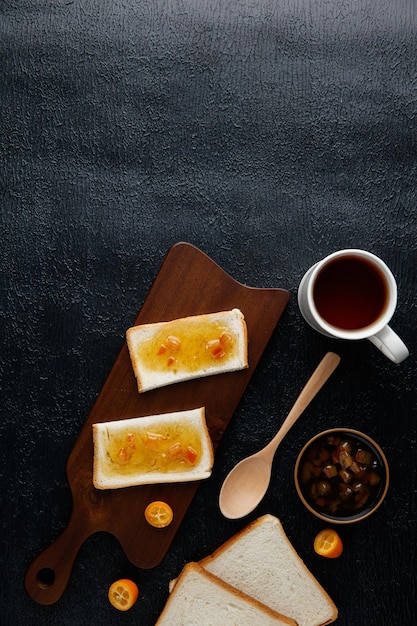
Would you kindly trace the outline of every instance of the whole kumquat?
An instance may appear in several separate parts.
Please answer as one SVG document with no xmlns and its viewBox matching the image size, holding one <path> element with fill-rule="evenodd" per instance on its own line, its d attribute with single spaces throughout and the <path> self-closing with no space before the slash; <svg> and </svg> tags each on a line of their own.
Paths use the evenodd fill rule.
<svg viewBox="0 0 417 626">
<path fill-rule="evenodd" d="M 334 529 L 324 529 L 318 533 L 314 540 L 314 549 L 317 554 L 327 558 L 337 558 L 343 553 L 343 544 L 341 538 Z"/>
<path fill-rule="evenodd" d="M 114 582 L 110 587 L 108 593 L 108 597 L 111 604 L 117 609 L 121 611 L 126 611 L 134 605 L 138 597 L 138 593 L 139 593 L 137 585 L 131 580 L 127 579 L 121 579 Z"/>
</svg>

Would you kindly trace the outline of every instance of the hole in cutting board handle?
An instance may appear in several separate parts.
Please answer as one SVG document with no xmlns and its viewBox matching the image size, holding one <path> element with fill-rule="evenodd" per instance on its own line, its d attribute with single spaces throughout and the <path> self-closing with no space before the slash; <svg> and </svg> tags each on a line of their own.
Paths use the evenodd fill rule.
<svg viewBox="0 0 417 626">
<path fill-rule="evenodd" d="M 53 585 L 55 581 L 55 571 L 51 568 L 42 568 L 37 572 L 36 576 L 36 580 L 38 584 L 40 589 L 47 589 Z"/>
<path fill-rule="evenodd" d="M 92 533 L 92 529 L 83 527 L 79 524 L 80 516 L 73 514 L 68 525 L 57 539 L 36 558 L 28 568 L 25 577 L 25 587 L 32 599 L 41 604 L 48 605 L 57 602 L 66 589 L 77 554 L 82 544 Z"/>
</svg>

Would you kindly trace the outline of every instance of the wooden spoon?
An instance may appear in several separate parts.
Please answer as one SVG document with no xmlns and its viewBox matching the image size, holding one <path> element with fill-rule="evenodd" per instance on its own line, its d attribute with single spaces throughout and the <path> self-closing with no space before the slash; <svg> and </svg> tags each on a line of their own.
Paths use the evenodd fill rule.
<svg viewBox="0 0 417 626">
<path fill-rule="evenodd" d="M 276 450 L 284 437 L 300 416 L 339 364 L 340 358 L 336 353 L 328 352 L 319 364 L 302 390 L 294 405 L 278 432 L 266 447 L 254 454 L 241 461 L 233 468 L 224 481 L 219 497 L 220 509 L 224 516 L 231 519 L 238 519 L 252 512 L 266 493 L 270 480 L 272 463 Z"/>
</svg>

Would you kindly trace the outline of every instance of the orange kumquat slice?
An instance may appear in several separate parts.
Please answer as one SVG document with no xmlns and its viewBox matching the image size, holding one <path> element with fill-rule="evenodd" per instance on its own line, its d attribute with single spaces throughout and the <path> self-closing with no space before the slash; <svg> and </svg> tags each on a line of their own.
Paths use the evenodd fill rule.
<svg viewBox="0 0 417 626">
<path fill-rule="evenodd" d="M 108 597 L 111 604 L 117 609 L 121 611 L 126 611 L 134 605 L 138 597 L 138 587 L 134 582 L 128 579 L 121 579 L 114 582 L 110 587 L 108 593 Z"/>
<path fill-rule="evenodd" d="M 340 537 L 335 530 L 331 529 L 325 529 L 318 533 L 314 540 L 314 549 L 316 553 L 324 557 L 331 558 L 337 558 L 342 554 L 343 550 L 343 545 L 342 541 Z"/>
<path fill-rule="evenodd" d="M 163 528 L 167 526 L 172 522 L 173 518 L 173 512 L 171 507 L 166 503 L 162 501 L 154 501 L 147 506 L 144 513 L 146 519 L 149 524 L 157 528 Z"/>
</svg>

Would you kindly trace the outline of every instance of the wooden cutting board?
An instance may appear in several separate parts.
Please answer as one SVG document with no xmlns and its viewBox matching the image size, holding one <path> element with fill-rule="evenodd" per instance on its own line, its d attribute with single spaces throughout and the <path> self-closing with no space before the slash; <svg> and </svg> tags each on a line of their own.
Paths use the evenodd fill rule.
<svg viewBox="0 0 417 626">
<path fill-rule="evenodd" d="M 92 423 L 148 415 L 204 406 L 209 431 L 216 449 L 289 299 L 288 291 L 281 289 L 258 289 L 245 286 L 234 280 L 206 255 L 190 244 L 178 243 L 172 247 L 165 259 L 134 324 L 139 324 L 170 320 L 185 316 L 226 310 L 236 307 L 242 310 L 248 327 L 248 369 L 185 382 L 139 394 L 125 342 L 94 405 L 69 457 L 67 464 L 67 475 L 73 498 L 73 509 L 68 525 L 58 539 L 36 558 L 26 571 L 25 584 L 29 595 L 40 604 L 52 604 L 58 600 L 67 586 L 75 559 L 80 547 L 89 536 L 98 531 L 107 531 L 118 539 L 128 559 L 136 566 L 147 569 L 159 564 L 168 550 L 198 486 L 199 482 L 156 485 L 149 485 L 102 491 L 94 488 L 92 482 L 93 456 Z M 163 500 L 170 504 L 174 512 L 174 520 L 166 529 L 155 529 L 144 520 L 144 509 L 152 500 Z"/>
</svg>

